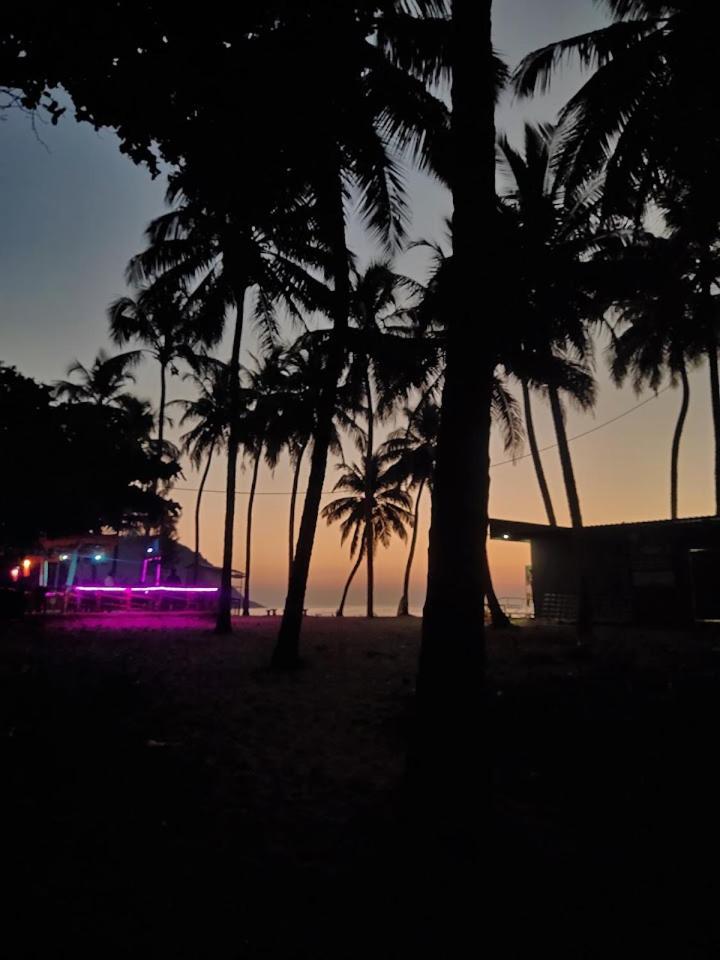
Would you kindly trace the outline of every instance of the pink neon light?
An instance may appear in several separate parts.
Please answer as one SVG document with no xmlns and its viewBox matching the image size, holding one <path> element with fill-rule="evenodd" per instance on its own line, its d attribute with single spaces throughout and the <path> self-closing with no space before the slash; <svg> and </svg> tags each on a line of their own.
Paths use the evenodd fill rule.
<svg viewBox="0 0 720 960">
<path fill-rule="evenodd" d="M 193 587 L 171 586 L 152 586 L 148 587 L 142 586 L 130 587 L 108 586 L 76 586 L 71 589 L 78 591 L 87 592 L 123 593 L 129 591 L 135 593 L 171 592 L 172 593 L 217 593 L 219 588 L 215 587 Z"/>
</svg>

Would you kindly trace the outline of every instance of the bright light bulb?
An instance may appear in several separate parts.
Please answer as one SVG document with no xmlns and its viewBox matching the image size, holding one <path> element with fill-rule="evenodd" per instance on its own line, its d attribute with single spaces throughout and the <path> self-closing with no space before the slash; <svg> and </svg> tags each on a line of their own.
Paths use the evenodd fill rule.
<svg viewBox="0 0 720 960">
<path fill-rule="evenodd" d="M 510 539 L 510 535 L 506 533 L 506 534 L 503 535 L 503 539 L 505 540 L 509 540 Z"/>
<path fill-rule="evenodd" d="M 103 555 L 101 554 L 97 554 L 94 556 L 94 560 L 96 561 L 100 561 L 103 559 Z"/>
<path fill-rule="evenodd" d="M 69 558 L 70 557 L 66 554 L 61 554 L 59 558 L 61 562 L 62 561 L 67 561 Z"/>
<path fill-rule="evenodd" d="M 15 567 L 10 570 L 10 576 L 15 583 L 18 579 L 20 574 L 20 567 Z"/>
<path fill-rule="evenodd" d="M 148 554 L 152 554 L 153 553 L 153 549 L 152 547 L 148 547 L 146 551 Z"/>
<path fill-rule="evenodd" d="M 31 563 L 30 559 L 26 558 L 22 561 L 22 566 L 25 573 L 29 571 L 31 564 Z"/>
</svg>

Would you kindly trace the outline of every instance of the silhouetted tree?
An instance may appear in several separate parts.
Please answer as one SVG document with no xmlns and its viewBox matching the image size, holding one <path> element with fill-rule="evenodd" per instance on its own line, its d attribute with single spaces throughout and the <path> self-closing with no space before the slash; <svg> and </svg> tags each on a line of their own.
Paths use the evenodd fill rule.
<svg viewBox="0 0 720 960">
<path fill-rule="evenodd" d="M 282 357 L 281 368 L 285 376 L 283 401 L 276 427 L 287 450 L 292 468 L 292 482 L 289 509 L 288 538 L 288 583 L 290 578 L 295 549 L 295 522 L 301 470 L 306 453 L 312 446 L 320 397 L 326 378 L 325 367 L 327 356 L 323 340 L 319 340 L 313 336 L 303 335 L 290 345 Z M 346 393 L 341 390 L 336 400 L 336 413 L 329 443 L 329 453 L 342 457 L 342 447 L 337 423 L 347 424 Z"/>
<path fill-rule="evenodd" d="M 440 410 L 431 399 L 419 404 L 415 410 L 406 409 L 407 426 L 392 433 L 383 445 L 381 451 L 391 463 L 387 473 L 397 482 L 415 491 L 412 532 L 403 581 L 403 589 L 398 608 L 398 616 L 409 616 L 409 590 L 411 573 L 417 542 L 419 513 L 422 496 L 426 488 L 431 490 L 440 417 Z"/>
<path fill-rule="evenodd" d="M 92 403 L 99 407 L 117 405 L 118 400 L 127 395 L 124 389 L 136 380 L 130 371 L 139 362 L 141 355 L 139 351 L 132 351 L 112 356 L 101 348 L 90 368 L 75 360 L 68 368 L 67 373 L 69 377 L 76 377 L 76 380 L 61 380 L 54 383 L 54 391 L 57 398 L 65 398 L 73 403 Z"/>
<path fill-rule="evenodd" d="M 203 303 L 191 299 L 183 288 L 168 286 L 160 276 L 150 286 L 138 289 L 133 296 L 125 296 L 117 299 L 108 308 L 111 336 L 114 342 L 121 346 L 133 342 L 140 342 L 160 366 L 160 391 L 158 411 L 158 456 L 162 456 L 167 402 L 167 373 L 177 374 L 176 362 L 187 358 L 195 348 L 215 346 L 221 334 L 224 317 L 217 313 L 211 315 L 202 310 Z"/>
<path fill-rule="evenodd" d="M 715 60 L 717 13 L 714 4 L 641 0 L 607 0 L 614 22 L 603 29 L 548 45 L 525 58 L 515 74 L 516 89 L 523 95 L 547 88 L 558 65 L 575 56 L 584 68 L 597 68 L 561 112 L 559 120 L 563 138 L 557 166 L 559 180 L 572 187 L 605 170 L 604 207 L 631 213 L 639 224 L 647 208 L 663 196 L 683 194 L 687 224 L 692 224 L 701 287 L 695 323 L 705 329 L 715 441 L 715 510 L 720 514 L 720 383 L 717 330 L 713 320 L 713 263 L 720 219 L 715 195 L 720 143 L 714 120 L 720 107 Z"/>
<path fill-rule="evenodd" d="M 182 436 L 183 447 L 196 471 L 205 463 L 197 493 L 194 516 L 195 536 L 192 582 L 197 584 L 200 555 L 200 523 L 202 499 L 214 454 L 226 445 L 230 419 L 228 392 L 229 371 L 227 365 L 213 358 L 199 356 L 193 363 L 194 370 L 189 376 L 198 389 L 198 395 L 193 401 L 176 401 L 184 407 L 181 424 L 195 420 L 195 425 Z"/>
<path fill-rule="evenodd" d="M 572 526 L 582 527 L 581 507 L 565 424 L 565 412 L 560 393 L 561 389 L 583 409 L 591 408 L 595 399 L 595 385 L 591 368 L 593 346 L 588 324 L 603 314 L 596 301 L 599 271 L 592 259 L 600 249 L 618 243 L 618 231 L 601 232 L 595 212 L 601 184 L 569 193 L 553 171 L 556 129 L 549 125 L 527 126 L 523 153 L 513 147 L 505 137 L 498 138 L 501 169 L 509 181 L 504 194 L 504 220 L 509 241 L 505 248 L 510 272 L 514 261 L 518 270 L 513 306 L 516 316 L 508 331 L 501 357 L 505 367 L 515 373 L 523 386 L 526 414 L 529 410 L 529 389 L 532 383 L 541 387 L 549 399 Z M 550 523 L 555 519 L 530 419 L 531 448 L 538 480 Z"/>
<path fill-rule="evenodd" d="M 630 279 L 630 288 L 612 304 L 617 318 L 610 346 L 611 374 L 619 385 L 629 377 L 637 394 L 647 387 L 657 391 L 668 373 L 672 385 L 681 384 L 682 397 L 672 441 L 670 464 L 670 515 L 674 520 L 678 515 L 678 470 L 680 447 L 690 400 L 688 366 L 697 364 L 702 357 L 705 337 L 695 324 L 697 295 L 694 282 L 695 264 L 692 247 L 682 235 L 658 237 L 645 233 L 624 253 L 624 272 Z"/>
<path fill-rule="evenodd" d="M 393 475 L 388 472 L 388 458 L 379 451 L 368 457 L 367 438 L 358 438 L 357 446 L 362 458 L 361 462 L 349 466 L 344 464 L 339 468 L 344 471 L 334 487 L 334 492 L 343 491 L 346 495 L 333 500 L 323 508 L 322 515 L 328 523 L 340 523 L 342 544 L 351 536 L 351 558 L 358 552 L 358 558 L 344 589 L 337 615 L 342 616 L 349 586 L 363 556 L 367 564 L 368 617 L 375 615 L 372 604 L 374 568 L 369 556 L 370 549 L 376 550 L 378 544 L 387 548 L 394 534 L 403 540 L 407 538 L 406 527 L 412 523 L 411 502 L 409 495 L 401 489 Z M 372 526 L 371 548 L 368 543 L 368 502 Z"/>
<path fill-rule="evenodd" d="M 271 196 L 264 190 L 257 190 L 240 208 L 221 192 L 211 207 L 198 198 L 195 179 L 185 172 L 170 182 L 168 202 L 181 201 L 178 208 L 155 220 L 147 230 L 150 247 L 131 262 L 129 273 L 131 280 L 140 280 L 160 274 L 179 283 L 196 282 L 190 298 L 190 310 L 198 303 L 210 316 L 234 309 L 235 318 L 228 370 L 228 401 L 232 412 L 227 441 L 227 470 L 222 572 L 216 629 L 220 633 L 231 631 L 232 570 L 239 429 L 241 414 L 240 358 L 246 302 L 254 291 L 255 303 L 252 317 L 264 344 L 271 344 L 277 335 L 276 308 L 279 303 L 292 316 L 300 318 L 301 309 L 314 309 L 325 288 L 304 269 L 304 264 L 318 265 L 312 231 L 308 232 L 308 208 L 302 197 L 293 196 L 285 184 Z"/>
<path fill-rule="evenodd" d="M 345 233 L 345 199 L 349 185 L 359 190 L 359 216 L 388 250 L 403 235 L 404 193 L 393 149 L 413 149 L 417 158 L 430 162 L 434 141 L 446 128 L 446 111 L 441 101 L 429 92 L 424 81 L 436 79 L 441 70 L 447 33 L 443 19 L 439 17 L 435 34 L 417 30 L 427 26 L 412 13 L 431 13 L 436 4 L 418 4 L 414 12 L 402 3 L 389 2 L 378 4 L 350 4 L 324 9 L 324 25 L 310 22 L 292 39 L 300 61 L 291 57 L 294 75 L 304 77 L 295 111 L 302 132 L 297 141 L 312 142 L 317 162 L 310 184 L 318 199 L 319 224 L 332 256 L 330 271 L 334 293 L 331 311 L 333 330 L 327 368 L 327 382 L 320 399 L 309 478 L 288 594 L 273 661 L 277 668 L 291 668 L 297 664 L 305 593 L 327 462 L 327 455 L 351 309 L 350 264 Z M 315 109 L 318 102 L 325 104 L 322 112 Z"/>
</svg>

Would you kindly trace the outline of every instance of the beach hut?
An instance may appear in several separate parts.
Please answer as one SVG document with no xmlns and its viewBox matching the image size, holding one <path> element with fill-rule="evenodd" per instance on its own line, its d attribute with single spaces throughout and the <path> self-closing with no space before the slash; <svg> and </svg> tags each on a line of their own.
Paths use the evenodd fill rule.
<svg viewBox="0 0 720 960">
<path fill-rule="evenodd" d="M 581 530 L 497 519 L 490 520 L 490 537 L 495 540 L 529 542 L 531 549 L 531 584 L 536 617 L 571 622 L 576 619 L 582 578 L 595 622 L 686 626 L 693 623 L 720 621 L 720 518 L 713 516 L 589 526 Z"/>
</svg>

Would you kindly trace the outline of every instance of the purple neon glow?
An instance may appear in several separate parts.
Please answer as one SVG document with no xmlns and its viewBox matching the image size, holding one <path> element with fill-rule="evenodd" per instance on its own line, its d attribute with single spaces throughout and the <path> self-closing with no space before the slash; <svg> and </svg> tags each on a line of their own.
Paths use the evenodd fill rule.
<svg viewBox="0 0 720 960">
<path fill-rule="evenodd" d="M 172 593 L 217 593 L 219 588 L 215 587 L 193 587 L 171 586 L 152 586 L 148 587 L 142 586 L 131 587 L 113 586 L 75 586 L 71 588 L 76 591 L 85 592 L 122 593 L 128 592 L 137 593 L 171 592 Z"/>
</svg>

